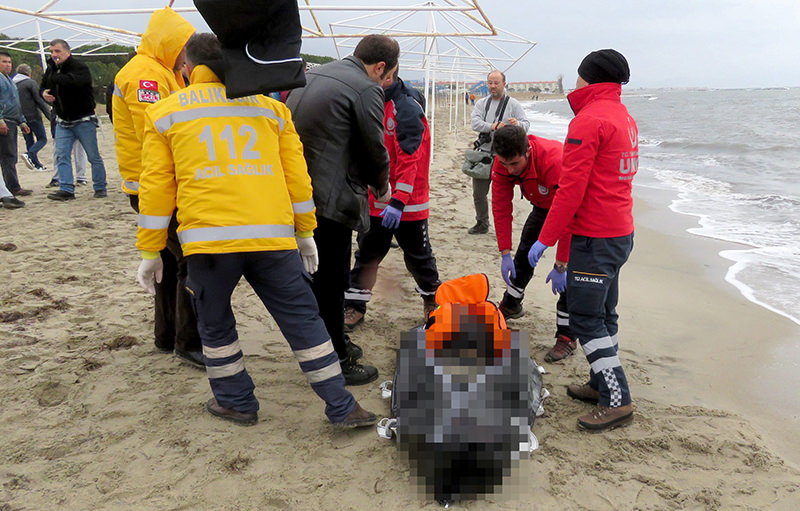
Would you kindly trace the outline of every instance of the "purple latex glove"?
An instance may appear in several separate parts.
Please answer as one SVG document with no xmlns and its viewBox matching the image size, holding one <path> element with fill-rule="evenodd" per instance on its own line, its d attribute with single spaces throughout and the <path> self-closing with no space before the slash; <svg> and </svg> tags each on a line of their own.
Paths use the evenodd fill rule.
<svg viewBox="0 0 800 511">
<path fill-rule="evenodd" d="M 549 248 L 544 244 L 537 240 L 533 245 L 529 251 L 528 256 L 528 260 L 532 268 L 535 268 L 538 262 L 546 248 Z"/>
<path fill-rule="evenodd" d="M 553 294 L 563 293 L 566 289 L 567 285 L 567 272 L 560 272 L 554 268 L 548 275 L 546 279 L 546 283 L 552 282 L 552 290 Z"/>
<path fill-rule="evenodd" d="M 516 278 L 515 264 L 512 257 L 510 253 L 508 254 L 502 255 L 501 266 L 501 273 L 504 280 L 506 284 L 511 285 L 510 278 Z"/>
<path fill-rule="evenodd" d="M 380 214 L 381 217 L 383 217 L 382 226 L 388 229 L 395 229 L 399 226 L 401 217 L 402 215 L 402 211 L 388 204 L 387 206 Z"/>
</svg>

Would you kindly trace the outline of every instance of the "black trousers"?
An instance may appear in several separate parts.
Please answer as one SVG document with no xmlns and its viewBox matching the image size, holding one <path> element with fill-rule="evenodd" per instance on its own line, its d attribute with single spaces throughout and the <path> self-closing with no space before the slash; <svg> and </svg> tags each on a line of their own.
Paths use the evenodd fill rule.
<svg viewBox="0 0 800 511">
<path fill-rule="evenodd" d="M 197 326 L 197 319 L 191 302 L 191 298 L 185 288 L 188 269 L 177 235 L 178 222 L 174 212 L 168 228 L 167 247 L 160 252 L 164 268 L 161 282 L 155 284 L 155 306 L 154 329 L 155 344 L 159 349 L 170 350 L 174 348 L 184 351 L 202 351 L 202 346 Z M 129 195 L 130 204 L 138 214 L 138 195 Z"/>
<path fill-rule="evenodd" d="M 517 307 L 522 301 L 524 297 L 524 291 L 533 276 L 534 272 L 528 261 L 528 252 L 539 236 L 549 210 L 533 205 L 523 227 L 514 259 L 516 277 L 510 278 L 511 284 L 504 294 L 502 301 L 512 308 Z M 573 338 L 569 325 L 569 317 L 567 295 L 567 291 L 559 294 L 559 298 L 556 305 L 557 317 L 556 326 L 556 336 L 561 335 Z"/>
<path fill-rule="evenodd" d="M 405 264 L 417 284 L 417 289 L 424 298 L 432 300 L 440 282 L 435 258 L 433 254 L 429 239 L 427 219 L 412 221 L 401 221 L 397 229 L 388 229 L 382 226 L 382 217 L 370 216 L 370 230 L 358 237 L 358 249 L 355 256 L 355 264 L 349 276 L 349 287 L 345 295 L 345 305 L 364 313 L 377 277 L 378 267 L 389 251 L 392 237 L 394 237 L 403 251 Z"/>
<path fill-rule="evenodd" d="M 18 178 L 16 167 L 18 157 L 17 148 L 17 125 L 12 122 L 7 122 L 8 132 L 6 135 L 0 135 L 0 168 L 2 168 L 2 176 L 9 191 L 14 194 L 20 191 L 21 187 Z"/>
<path fill-rule="evenodd" d="M 317 271 L 313 276 L 312 289 L 319 307 L 319 313 L 331 338 L 332 344 L 341 361 L 347 358 L 346 345 L 344 334 L 344 295 L 348 285 L 351 255 L 352 231 L 349 227 L 317 215 L 317 227 L 314 232 L 314 240 L 317 247 L 319 258 L 319 266 Z"/>
</svg>

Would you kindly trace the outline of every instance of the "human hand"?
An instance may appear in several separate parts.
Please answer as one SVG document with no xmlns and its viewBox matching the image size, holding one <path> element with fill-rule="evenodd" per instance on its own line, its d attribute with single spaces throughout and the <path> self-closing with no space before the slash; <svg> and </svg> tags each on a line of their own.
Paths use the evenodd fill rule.
<svg viewBox="0 0 800 511">
<path fill-rule="evenodd" d="M 510 253 L 502 255 L 501 264 L 501 273 L 504 280 L 506 284 L 511 285 L 510 278 L 516 278 L 515 264 L 512 257 Z"/>
<path fill-rule="evenodd" d="M 296 237 L 299 251 L 303 261 L 304 268 L 310 275 L 318 271 L 319 261 L 318 251 L 313 237 Z"/>
<path fill-rule="evenodd" d="M 155 288 L 154 283 L 160 283 L 163 275 L 163 263 L 160 256 L 154 259 L 142 259 L 137 271 L 137 281 L 142 288 L 152 295 L 155 295 Z"/>
<path fill-rule="evenodd" d="M 29 127 L 26 123 L 21 123 L 20 126 L 21 131 L 25 134 L 29 134 L 31 131 Z"/>
<path fill-rule="evenodd" d="M 0 135 L 7 135 L 8 131 L 8 127 L 6 123 L 4 121 L 0 120 Z"/>
<path fill-rule="evenodd" d="M 516 118 L 509 118 L 508 120 L 508 124 L 513 126 L 517 126 L 518 124 L 518 122 Z"/>
<path fill-rule="evenodd" d="M 567 285 L 567 271 L 560 272 L 555 268 L 553 268 L 546 278 L 546 283 L 552 282 L 551 286 L 553 294 L 563 293 L 566 289 Z"/>
<path fill-rule="evenodd" d="M 532 268 L 535 268 L 544 251 L 548 247 L 539 241 L 537 240 L 533 245 L 529 251 L 528 256 L 528 260 Z"/>
<path fill-rule="evenodd" d="M 399 226 L 402 214 L 401 210 L 389 204 L 379 215 L 383 218 L 382 223 L 382 227 L 389 229 L 395 229 Z"/>
<path fill-rule="evenodd" d="M 49 103 L 54 103 L 56 98 L 50 93 L 50 89 L 45 89 L 42 93 L 43 100 L 44 99 Z"/>
</svg>

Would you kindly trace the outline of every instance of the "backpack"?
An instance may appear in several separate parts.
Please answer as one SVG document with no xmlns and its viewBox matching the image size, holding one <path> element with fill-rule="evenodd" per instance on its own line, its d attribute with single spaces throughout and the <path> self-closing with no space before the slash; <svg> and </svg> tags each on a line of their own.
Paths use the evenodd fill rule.
<svg viewBox="0 0 800 511">
<path fill-rule="evenodd" d="M 549 394 L 542 387 L 541 369 L 528 355 L 528 342 L 525 333 L 509 329 L 496 305 L 488 301 L 488 277 L 484 274 L 474 274 L 443 283 L 436 292 L 437 309 L 431 312 L 425 325 L 402 334 L 396 361 L 394 380 L 383 384 L 384 397 L 391 397 L 391 416 L 380 421 L 377 432 L 384 438 L 396 438 L 398 448 L 410 463 L 412 475 L 424 483 L 429 495 L 441 503 L 469 499 L 496 492 L 515 466 L 539 445 L 531 430 L 537 415 L 543 414 L 542 401 Z"/>
</svg>

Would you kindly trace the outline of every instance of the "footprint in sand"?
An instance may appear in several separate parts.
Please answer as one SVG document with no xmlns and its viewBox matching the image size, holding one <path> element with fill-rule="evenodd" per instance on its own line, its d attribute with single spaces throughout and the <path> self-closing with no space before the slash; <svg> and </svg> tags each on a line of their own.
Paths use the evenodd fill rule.
<svg viewBox="0 0 800 511">
<path fill-rule="evenodd" d="M 58 382 L 49 381 L 45 381 L 34 385 L 33 394 L 36 398 L 39 405 L 43 407 L 51 407 L 56 406 L 62 403 L 67 399 L 69 392 L 69 387 Z"/>
</svg>

